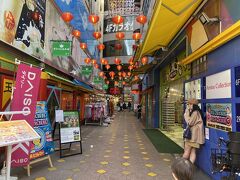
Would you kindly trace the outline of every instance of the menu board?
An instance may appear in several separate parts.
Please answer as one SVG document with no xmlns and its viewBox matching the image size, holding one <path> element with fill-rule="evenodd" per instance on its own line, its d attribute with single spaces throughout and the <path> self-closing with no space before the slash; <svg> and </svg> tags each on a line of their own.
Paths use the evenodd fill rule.
<svg viewBox="0 0 240 180">
<path fill-rule="evenodd" d="M 185 98 L 186 100 L 194 98 L 195 99 L 201 99 L 201 79 L 198 79 L 185 83 Z"/>
<path fill-rule="evenodd" d="M 62 143 L 66 143 L 82 141 L 81 140 L 80 126 L 79 119 L 79 115 L 78 111 L 64 111 L 64 122 L 60 123 L 60 142 Z"/>
<path fill-rule="evenodd" d="M 0 122 L 0 147 L 16 144 L 23 142 L 27 142 L 32 141 L 38 139 L 40 139 L 40 137 L 28 123 L 24 120 L 17 120 L 15 121 L 6 121 Z"/>
</svg>

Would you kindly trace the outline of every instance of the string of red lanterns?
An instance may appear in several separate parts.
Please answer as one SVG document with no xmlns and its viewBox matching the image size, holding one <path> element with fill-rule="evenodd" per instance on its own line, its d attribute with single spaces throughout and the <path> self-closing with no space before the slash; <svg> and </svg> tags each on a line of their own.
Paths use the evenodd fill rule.
<svg viewBox="0 0 240 180">
<path fill-rule="evenodd" d="M 114 61 L 116 65 L 119 65 L 121 62 L 122 61 L 118 58 L 115 58 Z"/>
<path fill-rule="evenodd" d="M 125 36 L 126 35 L 122 32 L 117 32 L 115 36 L 118 40 L 122 40 Z"/>
<path fill-rule="evenodd" d="M 104 65 L 105 64 L 105 60 L 106 59 L 102 58 L 100 59 L 100 63 Z"/>
<path fill-rule="evenodd" d="M 80 43 L 80 48 L 84 50 L 85 49 L 87 48 L 87 44 L 85 43 Z"/>
<path fill-rule="evenodd" d="M 95 59 L 93 59 L 92 62 L 93 65 L 97 64 L 97 60 Z"/>
<path fill-rule="evenodd" d="M 91 61 L 91 59 L 89 58 L 85 58 L 84 60 L 86 64 L 89 64 Z"/>
<path fill-rule="evenodd" d="M 138 33 L 133 33 L 132 38 L 135 40 L 140 40 L 142 36 L 141 33 L 140 33 L 136 32 Z"/>
<path fill-rule="evenodd" d="M 148 56 L 147 58 L 146 56 L 142 58 L 141 61 L 143 65 L 147 64 L 148 62 Z"/>
<path fill-rule="evenodd" d="M 141 24 L 143 25 L 144 24 L 147 22 L 147 17 L 143 15 L 140 15 L 136 17 L 136 21 Z"/>
<path fill-rule="evenodd" d="M 93 32 L 93 37 L 98 40 L 99 39 L 102 37 L 101 33 L 99 32 Z"/>
<path fill-rule="evenodd" d="M 107 70 L 110 69 L 110 65 L 108 63 L 105 67 Z"/>
<path fill-rule="evenodd" d="M 89 15 L 88 19 L 90 23 L 92 23 L 94 26 L 97 22 L 98 24 L 99 19 L 99 16 L 92 14 L 90 15 Z"/>
<path fill-rule="evenodd" d="M 116 24 L 120 24 L 124 22 L 124 18 L 122 16 L 118 15 L 117 15 L 112 18 L 112 22 Z"/>
<path fill-rule="evenodd" d="M 64 22 L 69 23 L 74 17 L 71 12 L 63 12 L 61 15 L 61 16 L 64 21 Z"/>
<path fill-rule="evenodd" d="M 80 38 L 81 34 L 82 33 L 78 30 L 73 30 L 72 33 L 73 36 L 77 38 Z"/>
<path fill-rule="evenodd" d="M 105 49 L 105 45 L 103 44 L 99 44 L 97 47 L 100 51 Z"/>
<path fill-rule="evenodd" d="M 122 68 L 122 66 L 120 65 L 117 66 L 118 71 L 120 71 Z"/>
</svg>

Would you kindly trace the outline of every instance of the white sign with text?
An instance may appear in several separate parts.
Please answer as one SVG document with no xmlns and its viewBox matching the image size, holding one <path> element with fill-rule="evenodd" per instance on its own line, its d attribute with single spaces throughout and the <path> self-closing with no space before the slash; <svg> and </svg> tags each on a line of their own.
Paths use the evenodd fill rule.
<svg viewBox="0 0 240 180">
<path fill-rule="evenodd" d="M 210 76 L 208 76 L 206 78 L 206 99 L 212 99 L 227 98 L 231 98 L 231 71 L 230 69 Z"/>
</svg>

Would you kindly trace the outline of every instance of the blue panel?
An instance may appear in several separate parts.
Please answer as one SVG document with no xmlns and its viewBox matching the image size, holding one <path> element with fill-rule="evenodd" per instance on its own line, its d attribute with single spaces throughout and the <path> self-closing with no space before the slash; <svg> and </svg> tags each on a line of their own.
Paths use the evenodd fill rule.
<svg viewBox="0 0 240 180">
<path fill-rule="evenodd" d="M 85 83 L 80 81 L 76 79 L 73 80 L 74 84 L 75 84 L 89 90 L 93 90 L 93 88 Z"/>
<path fill-rule="evenodd" d="M 70 24 L 76 29 L 77 29 L 81 31 L 81 40 L 82 42 L 86 42 L 88 45 L 89 52 L 97 59 L 99 56 L 98 50 L 97 50 L 95 45 L 99 43 L 93 38 L 92 33 L 94 32 L 94 28 L 92 24 L 88 21 L 88 18 L 89 14 L 84 3 L 83 4 L 82 0 L 55 0 L 55 2 L 61 10 L 63 12 L 70 12 L 73 14 L 74 18 L 71 22 Z"/>
</svg>

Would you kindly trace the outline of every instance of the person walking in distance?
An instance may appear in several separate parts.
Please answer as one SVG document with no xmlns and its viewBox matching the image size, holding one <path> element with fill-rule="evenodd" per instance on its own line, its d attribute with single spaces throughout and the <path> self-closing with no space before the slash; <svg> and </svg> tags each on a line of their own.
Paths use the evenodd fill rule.
<svg viewBox="0 0 240 180">
<path fill-rule="evenodd" d="M 201 145 L 205 143 L 204 129 L 203 118 L 202 112 L 198 105 L 198 100 L 194 99 L 189 99 L 188 102 L 187 107 L 184 114 L 184 118 L 186 122 L 186 124 L 190 127 L 191 133 L 191 139 L 186 139 L 184 140 L 185 144 L 184 147 L 184 151 L 183 158 L 188 159 L 194 164 L 194 163 L 196 159 L 196 150 L 200 148 L 200 144 Z"/>
</svg>

